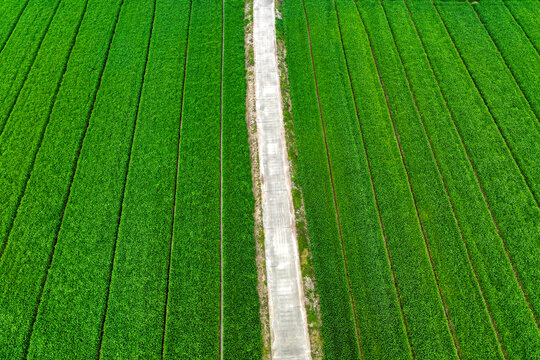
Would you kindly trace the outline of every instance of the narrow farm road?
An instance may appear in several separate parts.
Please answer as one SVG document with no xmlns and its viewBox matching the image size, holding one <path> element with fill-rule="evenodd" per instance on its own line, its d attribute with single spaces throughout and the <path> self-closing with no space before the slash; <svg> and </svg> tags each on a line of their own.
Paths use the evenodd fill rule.
<svg viewBox="0 0 540 360">
<path fill-rule="evenodd" d="M 263 222 L 265 237 L 265 249 L 268 285 L 273 359 L 310 359 L 309 343 L 296 237 L 293 230 L 294 222 L 290 178 L 284 133 L 283 117 L 276 51 L 275 24 L 275 12 L 273 0 L 254 0 L 254 53 L 257 123 L 262 190 Z"/>
</svg>

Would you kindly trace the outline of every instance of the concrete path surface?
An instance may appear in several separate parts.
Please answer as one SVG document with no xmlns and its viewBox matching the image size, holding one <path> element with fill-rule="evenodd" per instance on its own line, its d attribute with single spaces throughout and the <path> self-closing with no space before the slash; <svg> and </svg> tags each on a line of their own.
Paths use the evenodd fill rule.
<svg viewBox="0 0 540 360">
<path fill-rule="evenodd" d="M 265 249 L 269 298 L 269 308 L 273 359 L 310 359 L 309 342 L 298 253 L 298 245 L 293 231 L 294 221 L 291 192 L 291 187 L 286 148 L 277 59 L 275 31 L 275 17 L 273 0 L 254 0 L 254 42 L 255 78 L 257 122 L 262 190 L 263 222 L 265 237 Z"/>
</svg>

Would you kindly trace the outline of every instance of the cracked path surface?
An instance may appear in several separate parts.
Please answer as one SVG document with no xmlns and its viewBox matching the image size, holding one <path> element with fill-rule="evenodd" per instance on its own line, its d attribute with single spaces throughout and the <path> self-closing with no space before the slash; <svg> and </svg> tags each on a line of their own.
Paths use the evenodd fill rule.
<svg viewBox="0 0 540 360">
<path fill-rule="evenodd" d="M 298 253 L 298 247 L 294 230 L 294 215 L 292 203 L 291 186 L 285 138 L 277 57 L 275 29 L 275 12 L 273 0 L 254 0 L 254 42 L 255 78 L 257 122 L 262 189 L 263 222 L 265 237 L 265 249 L 269 297 L 270 319 L 273 359 L 310 359 L 309 341 Z"/>
</svg>

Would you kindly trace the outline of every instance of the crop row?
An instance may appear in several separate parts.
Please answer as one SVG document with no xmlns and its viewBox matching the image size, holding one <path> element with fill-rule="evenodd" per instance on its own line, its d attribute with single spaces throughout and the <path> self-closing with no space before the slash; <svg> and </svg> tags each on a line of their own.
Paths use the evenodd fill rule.
<svg viewBox="0 0 540 360">
<path fill-rule="evenodd" d="M 122 8 L 107 61 L 78 160 L 75 174 L 70 189 L 50 267 L 48 272 L 30 342 L 29 357 L 40 358 L 52 358 L 60 353 L 72 358 L 98 356 L 102 326 L 106 310 L 111 269 L 124 194 L 125 182 L 137 112 L 153 15 L 153 1 L 148 0 L 143 2 L 125 2 Z"/>
<path fill-rule="evenodd" d="M 9 115 L 17 99 L 30 70 L 34 63 L 43 41 L 57 13 L 62 2 L 61 0 L 46 0 L 42 2 L 32 1 L 23 13 L 5 46 L 0 54 L 0 134 L 2 133 Z M 1 228 L 0 237 L 4 240 L 5 233 L 4 218 L 0 224 Z"/>
<path fill-rule="evenodd" d="M 133 142 L 119 226 L 101 349 L 101 356 L 105 358 L 160 358 L 162 354 L 166 301 L 168 289 L 168 273 L 174 200 L 174 192 L 177 170 L 177 161 L 186 48 L 190 11 L 190 1 L 157 0 L 147 62 Z"/>
<path fill-rule="evenodd" d="M 141 356 L 155 358 L 182 355 L 198 357 L 215 356 L 220 350 L 220 149 L 223 130 L 223 227 L 224 353 L 226 358 L 260 358 L 261 344 L 253 231 L 253 200 L 245 112 L 245 86 L 243 48 L 243 1 L 194 5 L 191 26 L 195 29 L 188 49 L 188 28 L 191 17 L 191 3 L 163 0 L 139 2 L 117 1 L 106 4 L 64 0 L 46 31 L 38 53 L 7 123 L 2 139 L 5 179 L 2 190 L 6 198 L 6 248 L 2 258 L 1 315 L 10 326 L 2 327 L 2 356 L 12 358 L 30 357 L 49 358 L 61 353 L 74 357 L 97 355 L 108 357 Z M 223 75 L 223 129 L 221 122 L 221 80 Z M 16 30 L 5 52 L 21 37 Z M 226 43 L 222 60 L 222 34 Z M 16 29 L 29 25 L 20 21 Z M 191 73 L 185 76 L 184 63 Z"/>
<path fill-rule="evenodd" d="M 470 358 L 476 356 L 493 358 L 502 357 L 498 349 L 497 337 L 491 325 L 480 290 L 466 252 L 458 225 L 435 158 L 431 148 L 431 144 L 423 128 L 423 118 L 416 107 L 416 99 L 412 92 L 384 12 L 378 1 L 362 2 L 359 6 L 364 17 L 388 100 L 389 107 L 392 111 L 392 120 L 407 169 L 413 195 L 438 282 L 439 290 L 444 301 L 449 320 L 453 325 L 452 329 L 462 358 Z M 362 59 L 357 59 L 354 65 Z M 459 293 L 454 290 L 460 288 Z"/>
<path fill-rule="evenodd" d="M 535 48 L 537 52 L 540 51 L 540 29 L 537 25 L 540 21 L 540 9 L 538 6 L 538 2 L 534 0 L 507 0 L 502 2 L 504 3 L 516 21 L 520 26 Z"/>
<path fill-rule="evenodd" d="M 61 83 L 66 65 L 71 54 L 72 47 L 83 19 L 86 9 L 86 2 L 73 2 L 67 1 L 60 9 L 43 42 L 43 47 L 36 58 L 35 65 L 29 72 L 26 80 L 18 92 L 17 100 L 10 112 L 10 116 L 4 124 L 3 132 L 0 136 L 0 147 L 2 155 L 0 159 L 0 166 L 5 174 L 2 178 L 0 185 L 3 207 L 0 214 L 2 234 L 1 249 L 3 249 L 22 195 L 35 159 L 35 155 L 41 143 L 42 137 L 50 118 L 49 116 Z M 32 119 L 33 123 L 29 127 L 28 118 Z"/>
<path fill-rule="evenodd" d="M 325 143 L 326 130 L 323 125 L 319 106 L 317 100 L 321 83 L 316 82 L 315 78 L 309 31 L 303 2 L 287 2 L 283 3 L 283 13 L 289 75 L 292 106 L 294 110 L 294 126 L 298 152 L 299 178 L 303 189 L 307 220 L 309 224 L 309 233 L 313 254 L 313 259 L 324 327 L 322 334 L 325 356 L 329 358 L 358 358 L 357 341 L 355 330 L 355 320 L 353 316 L 340 240 L 340 231 L 333 196 L 333 181 Z M 333 90 L 343 95 L 344 90 L 341 86 Z M 386 265 L 372 269 L 377 272 Z M 376 215 L 365 217 L 366 222 Z M 372 226 L 365 229 L 377 229 Z"/>
<path fill-rule="evenodd" d="M 341 49 L 341 54 L 344 58 L 346 77 L 344 81 L 349 87 L 350 100 L 354 107 L 354 121 L 351 127 L 360 137 L 359 143 L 363 145 L 359 151 L 363 154 L 368 166 L 368 183 L 362 186 L 375 200 L 378 222 L 374 226 L 382 230 L 382 240 L 379 234 L 377 246 L 383 247 L 384 251 L 377 253 L 371 251 L 375 244 L 361 233 L 357 233 L 358 238 L 355 242 L 359 247 L 355 252 L 360 253 L 369 249 L 366 253 L 367 257 L 359 259 L 358 267 L 367 265 L 363 276 L 353 280 L 353 288 L 365 287 L 356 300 L 359 304 L 358 315 L 362 353 L 365 358 L 379 357 L 381 353 L 388 358 L 408 358 L 412 357 L 411 344 L 416 329 L 412 328 L 405 309 L 411 304 L 407 290 L 400 286 L 404 262 L 394 254 L 406 248 L 420 245 L 413 238 L 401 248 L 391 241 L 397 236 L 401 236 L 389 221 L 385 200 L 380 196 L 388 196 L 390 192 L 402 190 L 389 188 L 377 179 L 375 167 L 380 166 L 383 159 L 374 149 L 381 146 L 390 153 L 395 150 L 394 136 L 388 125 L 392 122 L 370 45 L 370 40 L 359 12 L 353 1 L 336 1 L 329 17 L 337 17 L 339 37 L 333 40 Z M 370 268 L 379 262 L 391 261 L 392 282 L 388 284 L 388 272 L 374 273 Z M 385 294 L 392 294 L 394 299 L 396 290 L 399 295 L 399 308 L 395 310 L 396 304 L 392 304 L 392 312 L 381 306 Z M 402 171 L 401 162 L 394 152 L 394 159 L 386 163 L 397 172 Z M 375 119 L 383 120 L 377 126 L 371 121 Z M 410 216 L 411 207 L 407 207 L 405 216 Z M 413 275 L 411 279 L 419 280 L 418 273 Z M 420 257 L 425 256 L 425 251 L 419 250 Z M 412 224 L 416 224 L 416 218 L 412 217 Z M 383 140 L 378 145 L 374 145 L 377 140 Z M 376 133 L 383 137 L 376 140 Z M 409 235 L 415 232 L 409 229 Z M 434 294 L 428 292 L 428 297 Z"/>
<path fill-rule="evenodd" d="M 531 108 L 500 54 L 471 7 L 464 3 L 452 3 L 435 1 L 435 8 L 448 32 L 450 37 L 483 99 L 493 120 L 499 129 L 503 138 L 525 179 L 537 203 L 540 198 L 540 174 L 538 170 L 540 166 L 540 125 Z M 529 91 L 528 84 L 532 87 L 530 91 L 535 92 L 537 82 L 524 83 L 523 87 Z M 538 76 L 535 70 L 528 74 L 523 74 L 531 79 Z M 538 56 L 531 65 L 538 64 Z"/>
<path fill-rule="evenodd" d="M 175 214 L 164 349 L 165 357 L 209 358 L 223 352 L 224 358 L 252 358 L 260 356 L 261 342 L 253 231 L 253 201 L 247 131 L 245 120 L 245 76 L 243 52 L 243 1 L 228 1 L 223 4 L 213 2 L 193 3 L 183 104 L 176 200 L 177 208 Z"/>
<path fill-rule="evenodd" d="M 437 64 L 431 66 L 405 3 L 385 3 L 383 8 L 379 1 L 358 1 L 356 10 L 353 1 L 306 1 L 307 23 L 301 19 L 303 8 L 298 4 L 283 4 L 295 130 L 299 153 L 300 180 L 304 190 L 307 214 L 320 295 L 326 356 L 354 356 L 351 323 L 334 324 L 333 313 L 347 314 L 347 298 L 337 296 L 344 277 L 348 278 L 361 351 L 368 358 L 383 351 L 389 356 L 407 356 L 406 339 L 392 285 L 392 273 L 396 284 L 408 334 L 414 353 L 423 357 L 456 357 L 456 347 L 461 358 L 472 358 L 481 353 L 490 358 L 503 356 L 502 352 L 522 356 L 538 339 L 534 327 L 534 320 L 518 281 L 524 281 L 525 294 L 535 294 L 535 270 L 525 266 L 537 249 L 527 238 L 534 237 L 538 209 L 512 155 L 530 162 L 530 154 L 510 152 L 475 83 L 456 48 L 445 48 L 434 56 L 438 62 L 454 62 L 454 69 Z M 513 89 L 523 114 L 527 113 L 526 101 L 496 48 L 492 45 L 486 61 L 504 66 L 503 92 Z M 432 3 L 412 3 L 424 23 L 439 27 L 439 37 L 454 45 Z M 481 119 L 465 124 L 465 113 L 453 114 L 464 94 L 471 94 L 467 105 Z M 378 317 L 376 304 L 381 304 L 382 292 L 397 311 L 385 313 L 391 323 Z M 461 80 L 450 85 L 445 78 L 439 89 L 438 70 L 448 78 L 462 75 Z M 387 258 L 391 261 L 377 271 L 369 271 L 369 265 Z M 509 115 L 507 105 L 496 104 L 498 116 Z M 501 95 L 482 84 L 492 102 Z M 520 144 L 533 142 L 536 134 L 531 126 L 532 135 L 526 134 Z M 502 174 L 510 183 L 496 182 L 493 174 Z M 500 203 L 496 193 L 505 192 L 508 204 Z M 513 147 L 517 146 L 517 129 L 507 127 L 514 137 Z M 325 287 L 329 278 L 339 285 L 330 290 Z M 339 240 L 346 256 L 343 262 L 339 255 Z M 484 137 L 479 125 L 488 130 L 488 140 Z M 524 234 L 517 231 L 517 224 L 523 224 Z M 522 249 L 505 245 L 522 243 Z M 309 159 L 303 159 L 303 152 L 310 153 Z M 479 78 L 487 76 L 479 71 L 475 76 Z M 511 219 L 509 207 L 516 211 Z M 446 308 L 446 320 L 440 301 Z M 529 121 L 535 115 L 529 110 Z M 525 340 L 516 340 L 522 333 Z M 364 226 L 373 232 L 366 234 Z"/>
<path fill-rule="evenodd" d="M 247 128 L 245 118 L 246 109 L 245 105 L 246 93 L 244 47 L 244 0 L 225 0 L 224 5 L 224 32 L 223 85 L 222 156 L 223 236 L 222 240 L 223 256 L 223 359 L 261 359 L 262 342 L 261 337 L 261 323 L 259 317 L 259 300 L 257 290 L 257 276 L 255 260 L 254 223 L 253 215 L 254 209 L 254 201 L 252 189 L 251 170 Z"/>
<path fill-rule="evenodd" d="M 540 81 L 540 73 L 537 72 L 540 67 L 540 57 L 536 50 L 528 39 L 519 25 L 513 18 L 511 14 L 505 6 L 502 0 L 482 0 L 471 5 L 488 32 L 495 45 L 496 45 L 509 69 L 533 110 L 537 119 L 540 115 L 540 95 L 537 88 Z M 461 14 L 471 11 L 458 6 L 458 10 Z"/>
<path fill-rule="evenodd" d="M 3 49 L 10 36 L 14 30 L 19 20 L 27 6 L 30 0 L 24 1 L 15 1 L 5 1 L 0 4 L 0 12 L 2 16 L 0 20 L 0 51 Z"/>
<path fill-rule="evenodd" d="M 538 261 L 533 254 L 538 252 L 538 243 L 530 240 L 535 238 L 538 229 L 539 209 L 492 118 L 472 80 L 467 74 L 467 70 L 452 42 L 435 8 L 430 4 L 408 1 L 408 8 L 416 25 L 432 67 L 460 135 L 463 139 L 465 148 L 478 175 L 478 179 L 501 238 L 501 242 L 515 268 L 516 273 L 523 286 L 533 310 L 538 313 L 538 299 L 532 295 L 538 292 Z M 537 136 L 528 132 L 523 131 L 521 137 Z"/>
<path fill-rule="evenodd" d="M 165 356 L 175 358 L 210 358 L 219 354 L 220 310 L 220 102 L 222 18 L 221 3 L 209 1 L 193 2 L 191 18 L 182 116 L 180 148 L 176 202 L 177 206 L 174 220 L 169 288 L 164 350 Z"/>
<path fill-rule="evenodd" d="M 90 2 L 77 36 L 78 44 L 74 47 L 62 81 L 63 86 L 56 96 L 55 107 L 50 109 L 67 59 L 77 25 L 84 9 L 84 3 L 72 2 L 63 16 L 58 17 L 58 23 L 54 23 L 37 60 L 35 69 L 30 74 L 26 85 L 2 136 L 2 146 L 8 147 L 2 151 L 11 155 L 1 157 L 3 176 L 11 181 L 2 184 L 2 192 L 5 197 L 5 209 L 14 210 L 20 198 L 20 205 L 12 227 L 5 229 L 6 235 L 11 230 L 0 264 L 3 279 L 1 287 L 1 314 L 7 326 L 2 327 L 0 354 L 6 358 L 21 358 L 28 346 L 29 336 L 35 317 L 39 300 L 71 180 L 81 138 L 84 131 L 92 104 L 88 99 L 94 98 L 99 75 L 104 64 L 106 51 L 118 4 L 112 3 L 105 7 L 96 2 Z M 98 71 L 87 71 L 89 63 Z M 92 37 L 101 35 L 101 41 L 95 41 Z M 34 155 L 35 159 L 33 170 L 30 174 Z M 73 33 L 65 37 L 65 31 Z"/>
<path fill-rule="evenodd" d="M 347 267 L 353 297 L 362 353 L 369 357 L 382 351 L 391 356 L 407 357 L 409 353 L 406 335 L 393 286 L 392 271 L 399 290 L 401 304 L 404 309 L 406 324 L 416 353 L 426 357 L 453 357 L 455 352 L 419 224 L 412 196 L 380 82 L 362 22 L 353 4 L 340 2 L 343 45 L 350 58 L 344 59 L 333 1 L 307 3 L 314 67 L 316 74 L 315 95 L 319 95 L 322 125 L 322 138 L 312 132 L 302 133 L 304 123 L 303 108 L 295 111 L 295 129 L 301 158 L 303 144 L 318 140 L 327 143 L 331 181 L 334 187 Z M 339 261 L 333 260 L 334 268 L 329 267 L 329 251 L 317 253 L 322 245 L 316 242 L 320 236 L 314 228 L 320 220 L 314 209 L 318 204 L 309 199 L 313 186 L 304 172 L 305 166 L 300 158 L 300 171 L 302 184 L 305 189 L 307 213 L 315 260 L 316 276 L 321 287 L 320 279 L 340 274 Z M 300 9 L 295 13 L 285 11 L 288 46 L 288 63 L 291 76 L 293 109 L 302 101 L 298 94 L 305 97 L 309 84 L 304 79 L 305 88 L 295 91 L 296 77 L 310 73 L 308 69 L 300 70 L 291 52 L 302 50 L 295 42 L 291 44 L 291 21 L 301 15 Z M 327 341 L 337 334 L 342 345 L 348 340 L 343 336 L 344 330 L 334 326 L 325 305 L 327 293 L 319 288 L 323 318 L 323 335 L 326 356 L 344 356 L 346 350 Z M 382 301 L 394 307 L 394 312 L 378 313 L 379 318 L 371 318 Z M 310 176 L 320 179 L 323 172 L 318 169 L 308 169 L 321 172 Z M 395 206 L 395 198 L 404 199 L 401 207 Z M 313 154 L 316 143 L 303 150 Z M 386 251 L 392 262 L 392 269 L 381 261 L 388 261 Z M 340 69 L 341 77 L 334 76 L 336 67 Z M 422 296 L 418 296 L 418 287 L 423 289 Z M 467 276 L 474 282 L 470 269 Z M 348 352 L 355 345 L 350 341 Z M 371 271 L 379 265 L 379 272 Z M 324 169 L 324 160 L 319 169 Z M 330 202 L 332 193 L 327 193 Z"/>
<path fill-rule="evenodd" d="M 36 38 L 36 32 L 43 39 L 52 19 L 52 14 L 48 14 L 48 10 L 44 11 L 37 7 L 30 7 L 25 12 L 18 26 L 12 35 L 9 42 L 0 54 L 0 141 L 2 153 L 6 152 L 5 138 L 13 135 L 2 136 L 7 123 L 8 117 L 13 109 L 16 100 L 23 87 L 24 83 L 32 65 L 36 59 L 38 46 L 41 46 L 41 41 Z M 11 226 L 16 208 L 17 201 L 11 201 L 20 195 L 20 185 L 13 186 L 8 176 L 25 176 L 25 171 L 22 175 L 18 171 L 14 173 L 6 171 L 6 175 L 0 178 L 0 193 L 2 206 L 0 210 L 0 249 L 4 248 L 7 235 Z M 56 54 L 52 52 L 43 56 L 44 58 L 58 56 L 63 60 L 66 54 Z M 61 75 L 61 69 L 45 69 L 40 72 L 48 70 Z M 17 179 L 14 183 L 19 183 L 22 181 Z M 56 85 L 57 81 L 51 80 Z M 54 41 L 49 37 L 48 41 Z M 34 30 L 30 24 L 35 26 Z"/>
<path fill-rule="evenodd" d="M 512 270 L 511 264 L 506 254 L 500 237 L 490 215 L 490 211 L 482 195 L 482 189 L 472 164 L 468 156 L 467 147 L 463 142 L 470 143 L 469 137 L 462 138 L 460 132 L 453 122 L 462 119 L 450 113 L 431 67 L 431 63 L 424 51 L 422 40 L 418 35 L 404 2 L 384 5 L 400 56 L 422 117 L 424 125 L 442 174 L 466 247 L 471 259 L 490 313 L 495 321 L 495 328 L 502 339 L 504 349 L 508 355 L 525 351 L 524 343 L 536 343 L 534 323 Z M 528 339 L 524 342 L 518 339 L 522 336 Z M 451 66 L 444 71 L 453 71 Z M 462 86 L 461 91 L 467 89 Z"/>
<path fill-rule="evenodd" d="M 356 102 L 358 122 L 362 136 L 365 142 L 366 156 L 370 164 L 371 175 L 388 249 L 388 255 L 391 260 L 410 344 L 416 356 L 424 358 L 451 358 L 455 356 L 455 350 L 440 296 L 434 272 L 419 220 L 415 202 L 408 179 L 408 174 L 393 125 L 394 114 L 388 106 L 388 94 L 378 72 L 378 63 L 372 52 L 372 47 L 370 31 L 380 26 L 375 18 L 364 10 L 369 10 L 369 4 L 361 3 L 358 10 L 350 6 L 356 15 L 356 26 L 344 27 L 348 34 L 343 34 L 344 46 L 347 57 L 351 85 L 355 96 L 351 100 Z M 362 73 L 358 72 L 361 63 L 367 63 L 369 71 Z M 361 48 L 360 52 L 347 53 L 349 48 Z M 357 34 L 361 32 L 368 33 L 362 40 Z M 356 36 L 356 46 L 348 41 Z M 371 82 L 364 81 L 371 76 Z M 369 96 L 370 100 L 364 100 Z"/>
</svg>

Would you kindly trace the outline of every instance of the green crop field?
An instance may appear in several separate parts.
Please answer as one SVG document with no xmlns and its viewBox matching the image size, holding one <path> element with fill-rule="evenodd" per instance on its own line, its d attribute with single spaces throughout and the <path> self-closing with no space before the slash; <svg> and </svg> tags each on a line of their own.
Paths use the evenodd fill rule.
<svg viewBox="0 0 540 360">
<path fill-rule="evenodd" d="M 298 159 L 299 182 L 303 191 L 322 316 L 322 336 L 326 359 L 412 359 L 535 359 L 540 357 L 540 214 L 538 204 L 540 180 L 540 131 L 538 105 L 540 93 L 540 59 L 537 46 L 540 8 L 538 1 L 469 1 L 288 0 L 283 1 L 283 22 Z"/>
<path fill-rule="evenodd" d="M 244 18 L 244 1 L 99 0 L 10 0 L 1 3 L 0 56 L 0 155 L 0 252 L 0 359 L 171 358 L 238 358 L 249 359 L 261 357 L 261 341 L 253 233 L 251 174 L 245 121 Z"/>
<path fill-rule="evenodd" d="M 254 57 L 245 47 L 252 0 L 4 0 L 0 2 L 0 359 L 271 359 L 264 279 L 256 251 L 258 186 L 251 178 L 257 146 L 249 143 L 246 113 L 253 104 L 246 81 L 253 75 L 246 67 Z M 318 341 L 322 352 L 312 354 L 314 359 L 540 359 L 540 0 L 277 0 L 276 36 L 284 45 L 281 74 L 286 126 L 296 214 L 304 214 L 307 231 L 301 261 L 305 284 L 309 279 L 318 309 L 306 311 L 310 341 Z"/>
</svg>

